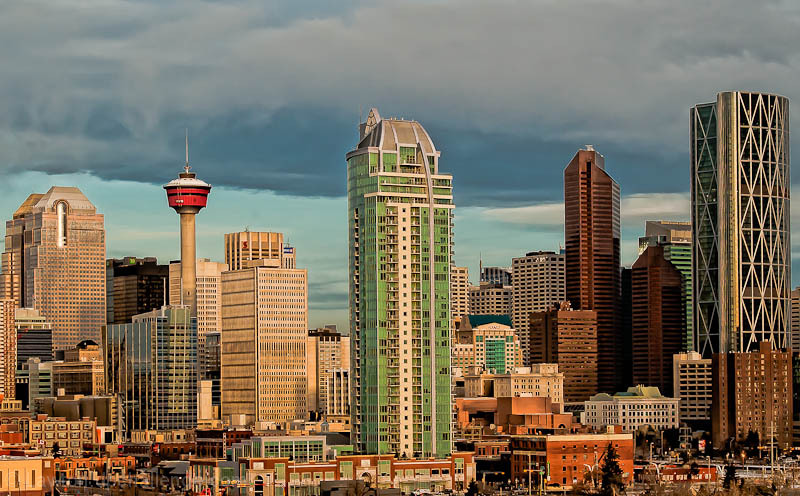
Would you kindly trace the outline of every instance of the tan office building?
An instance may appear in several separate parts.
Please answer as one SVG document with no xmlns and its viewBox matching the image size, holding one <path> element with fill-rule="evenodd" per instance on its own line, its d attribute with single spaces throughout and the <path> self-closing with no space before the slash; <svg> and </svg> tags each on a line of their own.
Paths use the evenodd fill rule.
<svg viewBox="0 0 800 496">
<path fill-rule="evenodd" d="M 469 291 L 470 287 L 469 278 L 469 272 L 467 267 L 458 267 L 452 266 L 450 278 L 451 298 L 451 311 L 455 329 L 456 322 L 460 322 L 461 318 L 469 313 Z"/>
<path fill-rule="evenodd" d="M 521 367 L 504 374 L 495 374 L 473 370 L 464 375 L 466 397 L 550 397 L 553 403 L 564 405 L 564 374 L 560 372 L 557 364 L 535 364 L 531 367 Z"/>
<path fill-rule="evenodd" d="M 673 355 L 673 380 L 674 396 L 680 400 L 679 407 L 679 413 L 680 421 L 688 423 L 694 427 L 708 427 L 711 421 L 712 401 L 712 358 L 703 358 L 697 351 L 686 352 Z"/>
<path fill-rule="evenodd" d="M 310 412 L 317 412 L 321 414 L 328 414 L 328 395 L 329 385 L 332 379 L 331 375 L 334 370 L 339 369 L 349 370 L 350 364 L 350 336 L 342 336 L 334 326 L 310 330 L 308 334 L 306 348 L 307 386 L 307 407 Z"/>
<path fill-rule="evenodd" d="M 512 287 L 503 285 L 485 282 L 481 282 L 479 286 L 473 286 L 469 288 L 469 314 L 474 315 L 511 315 L 512 309 Z"/>
<path fill-rule="evenodd" d="M 303 269 L 286 269 L 278 267 L 259 266 L 240 270 L 224 272 L 222 276 L 222 326 L 220 351 L 221 371 L 221 408 L 223 421 L 235 416 L 250 424 L 256 421 L 282 421 L 307 418 L 306 350 L 308 326 L 308 294 L 307 271 Z"/>
<path fill-rule="evenodd" d="M 30 421 L 30 439 L 31 443 L 38 446 L 42 442 L 46 453 L 51 453 L 56 443 L 62 456 L 69 456 L 74 457 L 83 455 L 83 445 L 96 442 L 96 420 L 87 418 L 70 421 L 63 417 L 50 417 L 40 414 Z"/>
<path fill-rule="evenodd" d="M 532 312 L 543 312 L 566 300 L 565 254 L 546 251 L 528 252 L 525 256 L 512 259 L 513 288 L 512 293 L 512 322 L 519 335 L 526 365 L 532 363 L 530 357 L 530 340 L 529 317 Z"/>
<path fill-rule="evenodd" d="M 53 326 L 53 349 L 69 349 L 86 338 L 100 342 L 100 330 L 106 320 L 105 242 L 104 217 L 78 188 L 53 186 L 45 195 L 30 195 L 6 224 L 5 251 L 2 258 L 4 296 L 17 300 L 18 306 L 36 308 Z"/>
<path fill-rule="evenodd" d="M 278 261 L 281 268 L 296 269 L 296 250 L 284 241 L 283 233 L 271 232 L 257 232 L 245 231 L 225 234 L 225 261 L 228 265 L 230 270 L 238 270 L 258 265 L 260 260 L 267 260 Z"/>
<path fill-rule="evenodd" d="M 220 332 L 222 327 L 221 314 L 221 273 L 229 269 L 226 264 L 212 261 L 206 258 L 199 258 L 196 263 L 196 283 L 198 355 L 202 355 L 205 345 L 205 335 L 210 332 Z M 169 268 L 169 305 L 174 306 L 181 305 L 181 262 L 171 262 Z"/>
<path fill-rule="evenodd" d="M 12 299 L 0 299 L 0 394 L 3 398 L 10 399 L 15 398 L 16 369 L 16 329 L 15 322 L 16 302 Z"/>
</svg>

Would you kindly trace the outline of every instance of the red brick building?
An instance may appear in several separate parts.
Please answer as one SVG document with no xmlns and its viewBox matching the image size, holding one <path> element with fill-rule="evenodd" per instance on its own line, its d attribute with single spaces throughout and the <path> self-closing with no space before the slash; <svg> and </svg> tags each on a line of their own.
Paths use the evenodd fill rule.
<svg viewBox="0 0 800 496">
<path fill-rule="evenodd" d="M 240 458 L 232 462 L 204 459 L 191 459 L 187 477 L 190 490 L 195 494 L 200 494 L 203 490 L 229 487 L 252 488 L 254 492 L 266 496 L 291 494 L 299 489 L 310 493 L 324 481 L 360 480 L 378 488 L 398 488 L 409 493 L 415 489 L 422 488 L 438 491 L 446 489 L 465 490 L 476 475 L 473 453 L 457 452 L 444 459 L 398 459 L 391 455 L 356 455 L 340 456 L 333 461 L 297 463 L 285 457 L 277 458 Z"/>
<path fill-rule="evenodd" d="M 575 483 L 585 480 L 593 470 L 597 474 L 602 466 L 609 447 L 613 446 L 619 457 L 618 463 L 623 472 L 623 477 L 626 483 L 632 482 L 633 476 L 634 439 L 632 434 L 603 434 L 577 433 L 534 436 L 512 436 L 511 441 L 511 482 L 527 483 L 530 472 L 532 484 L 536 487 L 540 482 L 538 478 L 541 473 L 546 484 L 558 485 L 570 489 Z"/>
<path fill-rule="evenodd" d="M 559 307 L 543 312 L 534 312 L 530 314 L 530 348 L 528 352 L 532 363 L 553 363 L 558 365 L 558 370 L 564 375 L 563 392 L 565 402 L 579 402 L 587 400 L 598 391 L 598 313 L 592 310 L 573 310 L 569 302 L 564 302 Z"/>
</svg>

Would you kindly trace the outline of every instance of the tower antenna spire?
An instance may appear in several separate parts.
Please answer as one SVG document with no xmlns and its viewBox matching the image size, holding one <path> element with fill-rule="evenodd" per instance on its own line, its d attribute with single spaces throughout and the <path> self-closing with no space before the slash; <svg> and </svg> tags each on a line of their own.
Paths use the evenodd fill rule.
<svg viewBox="0 0 800 496">
<path fill-rule="evenodd" d="M 186 128 L 185 133 L 185 165 L 184 170 L 185 168 L 186 173 L 188 173 L 191 167 L 189 166 L 189 162 L 188 141 L 188 128 Z"/>
</svg>

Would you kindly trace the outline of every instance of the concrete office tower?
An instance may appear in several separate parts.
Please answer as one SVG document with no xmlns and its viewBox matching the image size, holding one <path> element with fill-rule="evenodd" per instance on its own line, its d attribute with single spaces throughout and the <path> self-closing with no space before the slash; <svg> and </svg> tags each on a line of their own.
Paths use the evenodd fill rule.
<svg viewBox="0 0 800 496">
<path fill-rule="evenodd" d="M 218 332 L 222 331 L 222 313 L 221 274 L 229 268 L 226 263 L 213 262 L 206 258 L 201 258 L 196 261 L 196 310 L 199 354 L 203 356 L 207 333 Z M 181 282 L 182 264 L 178 262 L 171 262 L 169 266 L 169 306 L 180 306 L 182 301 L 181 294 Z"/>
<path fill-rule="evenodd" d="M 631 303 L 633 383 L 658 387 L 666 396 L 673 396 L 673 375 L 672 356 L 682 351 L 685 332 L 685 307 L 683 297 L 683 281 L 680 271 L 670 262 L 664 259 L 664 248 L 660 246 L 649 246 L 638 258 L 631 268 Z"/>
<path fill-rule="evenodd" d="M 711 424 L 712 400 L 712 360 L 703 358 L 699 353 L 695 351 L 673 355 L 673 380 L 674 396 L 680 400 L 679 413 L 680 421 L 688 424 L 692 429 L 709 431 Z"/>
<path fill-rule="evenodd" d="M 197 419 L 197 391 L 198 387 L 197 362 L 196 318 L 192 316 L 190 307 L 174 307 L 168 306 L 151 312 L 135 316 L 132 323 L 106 326 L 103 336 L 103 353 L 108 394 L 119 395 L 124 409 L 125 432 L 128 437 L 133 430 L 170 430 L 195 428 Z"/>
<path fill-rule="evenodd" d="M 451 452 L 451 418 L 450 338 L 451 333 L 450 274 L 452 251 L 452 175 L 440 173 L 439 164 L 440 153 L 420 122 L 397 119 L 382 119 L 375 108 L 361 125 L 358 147 L 347 154 L 348 192 L 349 290 L 352 360 L 352 439 L 358 451 L 375 454 L 395 453 L 406 456 L 444 456 Z"/>
<path fill-rule="evenodd" d="M 512 258 L 513 283 L 512 296 L 512 322 L 520 338 L 526 366 L 530 364 L 530 330 L 529 325 L 531 312 L 544 312 L 566 300 L 565 265 L 565 254 L 545 251 L 528 252 L 524 257 Z"/>
<path fill-rule="evenodd" d="M 287 243 L 284 243 L 284 233 L 268 232 L 255 232 L 245 231 L 225 234 L 225 263 L 229 265 L 229 270 L 237 270 L 260 264 L 261 260 L 277 261 L 280 268 L 296 268 L 296 250 Z"/>
<path fill-rule="evenodd" d="M 248 424 L 263 421 L 287 421 L 307 418 L 306 347 L 308 327 L 308 292 L 307 271 L 303 269 L 286 269 L 269 260 L 262 260 L 267 266 L 259 266 L 222 273 L 222 327 L 220 349 L 221 387 L 221 413 L 223 421 L 235 416 L 242 416 Z"/>
<path fill-rule="evenodd" d="M 6 241 L 3 265 L 4 294 L 18 302 L 18 306 L 38 309 L 46 319 L 53 323 L 53 345 L 55 349 L 68 349 L 85 339 L 100 340 L 100 327 L 105 323 L 105 236 L 103 216 L 78 188 L 53 186 L 45 195 L 31 195 L 14 214 L 12 220 L 6 223 Z"/>
<path fill-rule="evenodd" d="M 758 433 L 762 443 L 768 444 L 773 433 L 779 449 L 788 449 L 792 443 L 793 416 L 792 411 L 792 353 L 786 350 L 774 350 L 769 342 L 763 341 L 756 351 L 720 353 L 712 355 L 712 435 L 714 446 L 720 448 L 728 442 L 729 438 L 744 439 L 750 431 Z"/>
<path fill-rule="evenodd" d="M 483 267 L 481 263 L 480 274 L 480 278 L 479 282 L 484 282 L 492 284 L 498 284 L 504 286 L 512 286 L 512 268 L 508 267 Z"/>
<path fill-rule="evenodd" d="M 14 399 L 16 386 L 16 332 L 15 323 L 16 301 L 12 299 L 0 299 L 0 394 L 5 399 Z"/>
<path fill-rule="evenodd" d="M 685 330 L 682 347 L 684 352 L 690 350 L 694 347 L 692 326 L 693 322 L 692 311 L 693 302 L 692 295 L 693 286 L 692 281 L 692 230 L 690 222 L 668 221 L 646 221 L 645 230 L 645 236 L 639 238 L 639 255 L 649 246 L 662 246 L 664 253 L 664 258 L 675 266 L 680 272 L 683 278 L 684 300 L 686 318 L 685 319 Z"/>
<path fill-rule="evenodd" d="M 453 328 L 457 328 L 457 323 L 466 315 L 469 313 L 469 272 L 467 267 L 461 267 L 451 266 L 450 288 L 451 294 L 451 304 L 453 324 Z"/>
<path fill-rule="evenodd" d="M 306 347 L 306 362 L 307 392 L 308 396 L 307 403 L 308 411 L 324 415 L 328 413 L 328 407 L 327 403 L 329 383 L 331 379 L 331 374 L 334 369 L 350 369 L 350 336 L 344 336 L 336 330 L 335 326 L 318 328 L 308 331 Z"/>
<path fill-rule="evenodd" d="M 789 346 L 791 259 L 789 203 L 790 195 L 789 102 L 787 98 L 771 94 L 731 91 L 719 93 L 715 102 L 693 106 L 690 113 L 692 227 L 693 231 L 693 261 L 695 349 L 707 358 L 716 353 L 757 351 L 761 341 L 769 341 L 775 349 Z"/>
<path fill-rule="evenodd" d="M 598 362 L 597 339 L 597 313 L 592 310 L 573 310 L 568 302 L 563 302 L 560 306 L 544 311 L 530 313 L 531 347 L 530 356 L 532 363 L 555 363 L 564 375 L 564 398 L 566 402 L 571 403 L 586 401 L 597 392 L 597 374 Z"/>
<path fill-rule="evenodd" d="M 598 387 L 601 392 L 613 392 L 629 386 L 625 378 L 626 370 L 620 370 L 618 364 L 627 362 L 624 351 L 624 338 L 619 329 L 620 324 L 619 315 L 621 288 L 620 253 L 620 189 L 618 183 L 604 170 L 604 157 L 589 145 L 577 152 L 564 171 L 565 216 L 565 246 L 566 296 L 575 310 L 595 310 L 597 315 Z"/>
<path fill-rule="evenodd" d="M 196 250 L 195 217 L 202 208 L 206 207 L 211 185 L 196 178 L 196 174 L 190 171 L 188 155 L 188 139 L 187 137 L 186 150 L 186 163 L 183 172 L 175 179 L 163 186 L 167 193 L 168 203 L 180 216 L 181 248 L 181 305 L 186 305 L 190 307 L 192 316 L 196 315 L 197 308 L 196 287 Z"/>
<path fill-rule="evenodd" d="M 139 258 L 133 257 L 126 257 L 122 259 L 106 259 L 106 294 L 107 324 L 121 324 L 130 322 L 133 316 L 157 309 L 167 304 L 167 293 L 169 274 L 169 267 L 165 265 L 158 265 L 156 257 Z"/>
<path fill-rule="evenodd" d="M 513 288 L 509 286 L 485 282 L 481 282 L 479 286 L 471 286 L 469 289 L 469 313 L 477 315 L 506 315 L 511 316 L 512 310 L 512 296 Z"/>
<path fill-rule="evenodd" d="M 791 333 L 789 341 L 789 344 L 793 351 L 800 352 L 800 288 L 797 288 L 791 291 Z"/>
</svg>

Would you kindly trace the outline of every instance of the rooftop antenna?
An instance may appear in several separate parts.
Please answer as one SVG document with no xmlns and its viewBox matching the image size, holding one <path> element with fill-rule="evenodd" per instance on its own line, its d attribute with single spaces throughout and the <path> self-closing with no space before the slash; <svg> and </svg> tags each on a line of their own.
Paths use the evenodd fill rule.
<svg viewBox="0 0 800 496">
<path fill-rule="evenodd" d="M 186 173 L 189 173 L 191 167 L 189 166 L 189 162 L 188 141 L 188 128 L 186 128 L 185 133 L 185 165 L 184 170 L 185 168 Z"/>
</svg>

